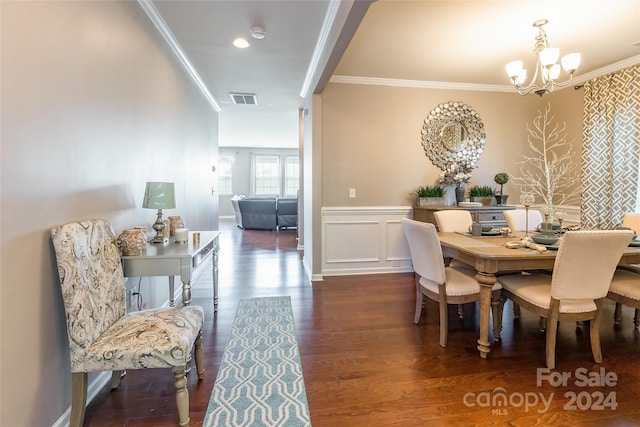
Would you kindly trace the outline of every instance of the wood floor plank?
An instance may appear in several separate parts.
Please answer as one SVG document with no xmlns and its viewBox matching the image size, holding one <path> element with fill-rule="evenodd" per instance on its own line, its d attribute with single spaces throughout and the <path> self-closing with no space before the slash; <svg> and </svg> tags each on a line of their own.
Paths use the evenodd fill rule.
<svg viewBox="0 0 640 427">
<path fill-rule="evenodd" d="M 204 274 L 192 287 L 193 304 L 205 307 L 204 343 L 206 364 L 205 380 L 198 382 L 191 373 L 188 379 L 191 407 L 191 426 L 201 426 L 239 300 L 250 297 L 287 295 L 291 298 L 312 423 L 316 427 L 331 426 L 471 426 L 498 425 L 521 426 L 640 426 L 640 331 L 633 328 L 633 310 L 624 307 L 622 325 L 613 325 L 613 304 L 607 301 L 601 329 L 604 364 L 593 363 L 587 329 L 570 322 L 561 324 L 558 332 L 557 371 L 574 374 L 579 367 L 590 373 L 604 369 L 619 376 L 615 387 L 578 387 L 572 377 L 566 386 L 537 385 L 537 369 L 544 367 L 545 334 L 538 329 L 538 318 L 523 310 L 520 319 L 514 319 L 510 302 L 506 305 L 501 342 L 494 344 L 487 360 L 480 359 L 477 348 L 479 308 L 473 304 L 464 306 L 464 320 L 457 317 L 457 307 L 450 307 L 448 347 L 439 347 L 438 306 L 432 301 L 427 302 L 419 325 L 413 325 L 415 286 L 413 274 L 402 274 L 325 277 L 323 281 L 312 284 L 306 281 L 294 229 L 277 232 L 238 229 L 232 222 L 221 222 L 219 312 L 212 315 L 211 274 Z M 151 370 L 128 371 L 119 390 L 111 392 L 106 386 L 87 407 L 86 426 L 167 426 L 177 424 L 173 383 L 169 370 Z M 596 391 L 615 392 L 618 405 L 615 410 L 565 410 L 567 392 L 591 394 Z M 493 398 L 501 390 L 510 397 L 554 394 L 548 410 L 541 412 L 542 406 L 510 405 L 503 407 L 483 403 L 482 398 Z"/>
</svg>

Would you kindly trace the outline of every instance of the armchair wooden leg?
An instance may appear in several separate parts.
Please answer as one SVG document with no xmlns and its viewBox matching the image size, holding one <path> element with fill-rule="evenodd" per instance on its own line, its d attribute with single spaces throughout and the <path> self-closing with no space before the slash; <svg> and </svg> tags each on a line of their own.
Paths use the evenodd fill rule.
<svg viewBox="0 0 640 427">
<path fill-rule="evenodd" d="M 414 318 L 414 324 L 418 324 L 420 320 L 421 315 L 423 306 L 423 295 L 420 288 L 419 280 L 419 276 L 417 274 L 415 278 L 416 282 L 416 304 Z"/>
<path fill-rule="evenodd" d="M 635 311 L 634 320 L 634 324 L 635 328 L 640 328 L 640 309 L 636 308 Z"/>
<path fill-rule="evenodd" d="M 87 391 L 87 373 L 81 372 L 72 373 L 72 401 L 69 427 L 83 427 L 86 405 Z"/>
<path fill-rule="evenodd" d="M 202 380 L 204 376 L 204 354 L 202 342 L 202 331 L 199 331 L 198 335 L 195 342 L 195 359 L 197 375 L 199 380 Z"/>
<path fill-rule="evenodd" d="M 547 329 L 548 319 L 543 317 L 540 317 L 539 322 L 539 328 L 541 332 L 543 332 Z"/>
<path fill-rule="evenodd" d="M 173 367 L 172 371 L 175 377 L 176 397 L 176 403 L 179 421 L 179 426 L 188 426 L 190 421 L 189 412 L 189 399 L 188 390 L 186 387 L 187 381 L 185 375 L 184 365 L 179 367 Z"/>
<path fill-rule="evenodd" d="M 559 301 L 551 297 L 546 333 L 546 364 L 548 368 L 553 369 L 555 368 L 555 352 L 559 312 Z"/>
<path fill-rule="evenodd" d="M 621 312 L 622 304 L 617 302 L 616 302 L 615 306 L 614 315 L 614 324 L 620 324 L 621 318 Z"/>
<path fill-rule="evenodd" d="M 502 325 L 502 317 L 503 313 L 504 305 L 506 298 L 502 297 L 500 290 L 493 290 L 492 293 L 491 308 L 493 320 L 493 332 L 495 341 L 500 341 L 501 337 Z"/>
<path fill-rule="evenodd" d="M 448 307 L 445 286 L 439 283 L 439 301 L 440 333 L 440 345 L 445 348 L 447 344 L 448 332 Z"/>
<path fill-rule="evenodd" d="M 513 311 L 514 319 L 519 319 L 520 315 L 520 307 L 518 304 L 514 303 L 513 304 Z"/>
<path fill-rule="evenodd" d="M 600 299 L 595 301 L 597 307 L 594 319 L 591 320 L 590 325 L 590 338 L 593 356 L 596 363 L 602 363 L 603 361 L 600 340 L 600 331 L 599 333 L 601 319 L 602 315 L 602 300 Z"/>
</svg>

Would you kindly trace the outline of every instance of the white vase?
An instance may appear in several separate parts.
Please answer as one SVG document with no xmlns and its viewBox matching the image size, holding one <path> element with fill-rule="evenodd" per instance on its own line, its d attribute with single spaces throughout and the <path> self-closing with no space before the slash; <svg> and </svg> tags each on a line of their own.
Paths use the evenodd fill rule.
<svg viewBox="0 0 640 427">
<path fill-rule="evenodd" d="M 456 196 L 456 191 L 455 193 L 456 187 L 454 186 L 447 186 L 443 189 L 445 190 L 444 199 L 444 205 L 449 206 L 453 206 L 457 205 Z"/>
</svg>

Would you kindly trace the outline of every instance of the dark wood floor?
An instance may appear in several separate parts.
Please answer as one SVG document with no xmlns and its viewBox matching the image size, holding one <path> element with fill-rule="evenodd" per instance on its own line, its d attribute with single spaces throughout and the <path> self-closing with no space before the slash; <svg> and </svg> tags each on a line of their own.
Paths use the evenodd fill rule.
<svg viewBox="0 0 640 427">
<path fill-rule="evenodd" d="M 553 426 L 640 426 L 640 333 L 632 324 L 633 309 L 624 307 L 622 325 L 614 326 L 611 321 L 613 304 L 607 303 L 602 329 L 603 365 L 594 364 L 586 332 L 574 323 L 562 323 L 559 331 L 556 373 L 571 374 L 566 385 L 537 384 L 537 369 L 544 366 L 545 336 L 538 329 L 538 318 L 523 310 L 520 320 L 514 321 L 509 302 L 506 307 L 502 342 L 494 344 L 487 360 L 481 360 L 476 349 L 478 309 L 472 304 L 465 306 L 464 320 L 457 319 L 455 307 L 451 307 L 448 348 L 438 346 L 438 317 L 436 304 L 428 301 L 420 326 L 413 325 L 414 285 L 413 274 L 326 277 L 324 281 L 311 284 L 304 277 L 300 255 L 296 250 L 296 230 L 275 232 L 240 230 L 230 223 L 221 223 L 220 302 L 218 314 L 212 315 L 211 276 L 203 275 L 193 287 L 193 304 L 204 306 L 206 312 L 204 329 L 206 368 L 205 379 L 199 383 L 195 375 L 189 374 L 192 427 L 201 425 L 239 299 L 247 297 L 291 295 L 312 422 L 313 426 L 470 426 L 474 425 Z M 172 377 L 169 370 L 151 370 L 129 371 L 118 390 L 110 391 L 107 385 L 88 406 L 85 423 L 89 426 L 173 426 L 177 421 Z M 582 370 L 589 376 L 597 376 L 602 368 L 608 376 L 617 375 L 616 385 L 588 387 L 580 384 Z M 575 410 L 570 410 L 572 393 L 576 396 Z M 499 406 L 500 398 L 506 396 L 507 406 Z M 540 401 L 541 396 L 550 403 L 548 407 Z M 603 410 L 595 409 L 602 402 Z"/>
</svg>

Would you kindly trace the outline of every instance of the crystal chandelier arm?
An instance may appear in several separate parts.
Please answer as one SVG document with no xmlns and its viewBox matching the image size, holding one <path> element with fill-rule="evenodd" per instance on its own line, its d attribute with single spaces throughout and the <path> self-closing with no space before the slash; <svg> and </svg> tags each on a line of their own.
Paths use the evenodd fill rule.
<svg viewBox="0 0 640 427">
<path fill-rule="evenodd" d="M 567 81 L 561 83 L 557 81 L 560 74 L 560 64 L 557 63 L 559 55 L 559 49 L 550 47 L 543 26 L 549 22 L 545 19 L 534 21 L 533 26 L 538 29 L 538 33 L 535 38 L 535 44 L 534 51 L 536 55 L 536 65 L 532 78 L 526 86 L 522 86 L 526 79 L 526 71 L 522 65 L 522 61 L 514 61 L 508 64 L 506 68 L 509 77 L 513 85 L 520 95 L 526 95 L 533 92 L 541 96 L 551 91 L 556 87 L 564 87 L 568 85 L 572 82 L 574 72 L 576 71 L 580 63 L 580 54 L 576 53 L 565 55 L 561 60 L 562 68 L 570 75 Z"/>
<path fill-rule="evenodd" d="M 520 95 L 526 95 L 534 91 L 540 90 L 540 87 L 536 86 L 536 81 L 541 68 L 539 55 L 537 59 L 534 73 L 530 81 L 526 86 L 522 86 L 522 84 L 514 84 L 515 87 Z M 542 80 L 546 88 L 547 83 L 543 74 L 542 76 Z"/>
</svg>

